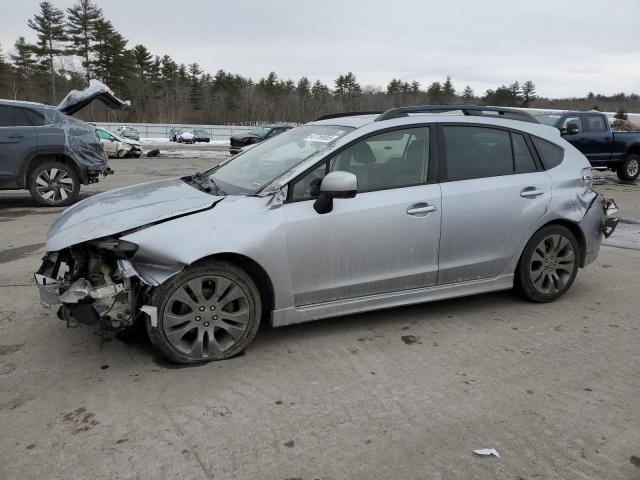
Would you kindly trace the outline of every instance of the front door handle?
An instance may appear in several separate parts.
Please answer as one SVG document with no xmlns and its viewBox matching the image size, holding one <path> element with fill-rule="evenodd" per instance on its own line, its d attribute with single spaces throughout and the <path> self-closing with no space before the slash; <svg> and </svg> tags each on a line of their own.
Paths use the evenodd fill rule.
<svg viewBox="0 0 640 480">
<path fill-rule="evenodd" d="M 20 139 L 24 138 L 24 135 L 20 135 L 14 134 L 15 135 L 10 135 L 6 138 L 15 139 Z"/>
<path fill-rule="evenodd" d="M 524 198 L 531 198 L 539 196 L 543 194 L 544 194 L 544 190 L 540 190 L 535 188 L 536 187 L 527 187 L 520 192 L 520 196 Z"/>
<path fill-rule="evenodd" d="M 411 206 L 407 209 L 406 213 L 410 215 L 421 216 L 425 215 L 429 213 L 437 210 L 437 206 L 430 205 L 427 203 L 418 203 Z"/>
</svg>

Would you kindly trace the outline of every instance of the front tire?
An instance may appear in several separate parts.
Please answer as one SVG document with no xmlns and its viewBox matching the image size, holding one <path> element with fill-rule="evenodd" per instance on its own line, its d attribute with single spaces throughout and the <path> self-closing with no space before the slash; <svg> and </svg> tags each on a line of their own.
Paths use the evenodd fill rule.
<svg viewBox="0 0 640 480">
<path fill-rule="evenodd" d="M 617 173 L 618 177 L 623 181 L 634 181 L 639 176 L 640 172 L 640 154 L 629 154 L 621 166 L 618 168 Z"/>
<path fill-rule="evenodd" d="M 566 227 L 559 225 L 549 225 L 539 230 L 529 241 L 521 257 L 516 270 L 515 289 L 523 296 L 529 300 L 536 302 L 543 303 L 554 301 L 568 291 L 576 277 L 579 266 L 580 251 L 579 246 L 574 234 Z"/>
<path fill-rule="evenodd" d="M 152 343 L 159 354 L 171 362 L 189 364 L 227 359 L 243 351 L 253 340 L 260 326 L 262 308 L 259 292 L 254 282 L 246 272 L 233 264 L 223 261 L 213 260 L 190 266 L 163 285 L 155 288 L 152 295 L 151 304 L 157 307 L 157 327 L 152 326 L 147 318 L 147 329 Z"/>
<path fill-rule="evenodd" d="M 80 188 L 80 180 L 75 170 L 71 167 L 60 162 L 50 161 L 39 165 L 31 171 L 28 181 L 28 185 L 31 196 L 38 204 L 46 206 L 64 206 L 72 204 L 78 199 Z"/>
</svg>

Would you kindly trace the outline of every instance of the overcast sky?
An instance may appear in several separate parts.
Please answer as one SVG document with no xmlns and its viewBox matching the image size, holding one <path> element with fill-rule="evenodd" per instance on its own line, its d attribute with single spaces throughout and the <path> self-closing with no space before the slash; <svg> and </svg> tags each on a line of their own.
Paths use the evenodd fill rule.
<svg viewBox="0 0 640 480">
<path fill-rule="evenodd" d="M 390 79 L 417 80 L 424 85 L 450 75 L 459 92 L 468 84 L 479 94 L 502 83 L 532 79 L 540 95 L 552 97 L 583 96 L 589 91 L 611 94 L 622 91 L 640 93 L 640 0 L 443 0 L 328 0 L 320 1 L 290 0 L 261 1 L 235 0 L 196 1 L 192 0 L 97 0 L 105 15 L 128 40 L 131 47 L 141 42 L 156 55 L 170 54 L 179 64 L 196 62 L 212 74 L 220 68 L 257 79 L 274 69 L 282 78 L 298 79 L 302 75 L 327 82 L 331 87 L 338 74 L 353 71 L 362 85 L 385 86 Z M 23 35 L 33 41 L 36 37 L 25 24 L 38 8 L 38 0 L 0 0 L 0 44 L 5 52 L 12 50 L 16 37 Z M 52 0 L 60 9 L 70 6 L 75 0 Z"/>
</svg>

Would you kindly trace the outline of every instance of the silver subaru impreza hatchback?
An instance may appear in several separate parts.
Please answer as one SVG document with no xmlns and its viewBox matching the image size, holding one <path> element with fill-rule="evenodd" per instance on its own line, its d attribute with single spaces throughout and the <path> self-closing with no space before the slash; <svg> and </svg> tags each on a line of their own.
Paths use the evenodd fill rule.
<svg viewBox="0 0 640 480">
<path fill-rule="evenodd" d="M 406 107 L 381 113 L 352 113 L 331 115 L 287 131 L 203 173 L 122 188 L 90 197 L 64 211 L 49 230 L 46 255 L 36 277 L 43 305 L 59 305 L 58 316 L 69 323 L 99 324 L 108 329 L 121 329 L 143 320 L 157 352 L 173 362 L 188 363 L 225 359 L 240 352 L 252 342 L 262 321 L 269 319 L 275 327 L 353 313 L 514 288 L 531 301 L 545 302 L 557 299 L 569 289 L 579 269 L 596 259 L 603 235 L 609 235 L 616 226 L 615 205 L 592 190 L 590 164 L 580 152 L 562 139 L 557 129 L 542 125 L 525 112 L 500 107 Z"/>
</svg>

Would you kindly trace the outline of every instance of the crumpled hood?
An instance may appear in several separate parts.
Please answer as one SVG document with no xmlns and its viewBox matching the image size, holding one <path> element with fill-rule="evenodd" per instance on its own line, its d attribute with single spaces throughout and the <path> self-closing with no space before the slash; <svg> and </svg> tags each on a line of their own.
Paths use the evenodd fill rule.
<svg viewBox="0 0 640 480">
<path fill-rule="evenodd" d="M 112 235 L 174 217 L 207 209 L 224 197 L 215 196 L 199 190 L 177 178 L 130 186 L 95 195 L 80 202 L 65 210 L 50 227 L 47 240 L 47 251 L 57 251 L 70 246 L 90 240 Z"/>
</svg>

